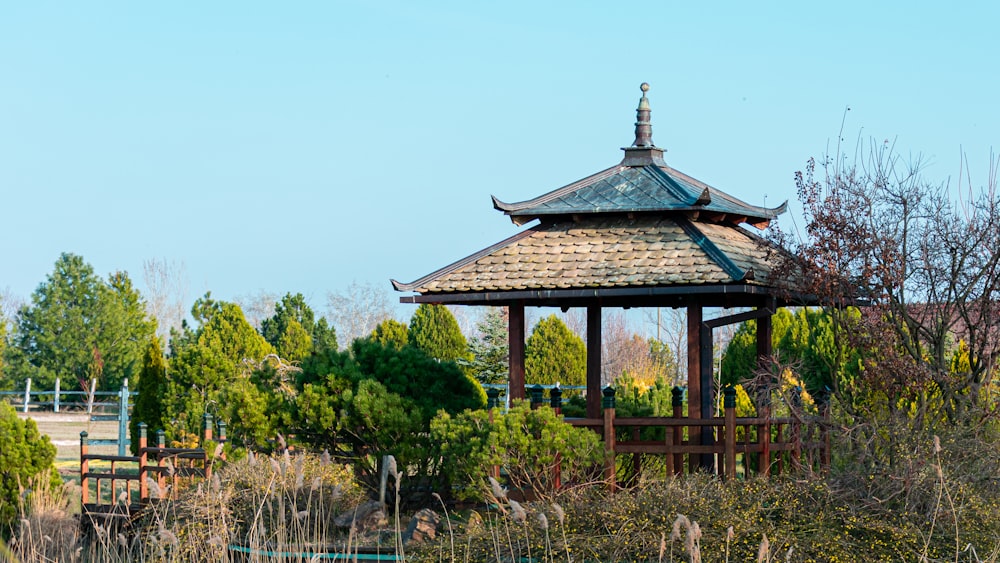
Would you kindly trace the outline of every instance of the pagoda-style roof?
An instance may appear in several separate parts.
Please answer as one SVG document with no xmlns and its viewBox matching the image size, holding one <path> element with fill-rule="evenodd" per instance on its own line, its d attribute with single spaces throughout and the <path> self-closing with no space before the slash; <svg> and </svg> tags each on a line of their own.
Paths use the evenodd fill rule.
<svg viewBox="0 0 1000 563">
<path fill-rule="evenodd" d="M 767 249 L 760 244 L 759 238 L 745 230 L 711 223 L 694 223 L 680 216 L 670 218 L 645 215 L 631 219 L 626 216 L 599 216 L 582 219 L 542 223 L 409 284 L 393 282 L 396 290 L 436 293 L 675 285 L 680 284 L 713 284 L 743 282 L 761 285 L 766 283 L 770 269 Z"/>
<path fill-rule="evenodd" d="M 771 220 L 785 211 L 786 205 L 771 209 L 750 205 L 666 165 L 653 149 L 650 157 L 635 164 L 626 164 L 635 155 L 630 155 L 620 164 L 533 199 L 518 203 L 505 203 L 493 196 L 494 207 L 510 216 L 513 222 L 519 225 L 547 216 L 612 213 L 648 213 L 685 212 L 697 220 L 736 224 L 747 223 L 759 228 L 765 228 Z"/>
<path fill-rule="evenodd" d="M 680 172 L 664 163 L 663 150 L 653 145 L 647 84 L 643 84 L 635 128 L 636 140 L 617 165 L 530 200 L 508 204 L 493 197 L 493 204 L 520 226 L 537 219 L 539 224 L 408 284 L 391 280 L 397 291 L 413 291 L 420 295 L 400 299 L 404 302 L 420 302 L 498 304 L 517 301 L 545 305 L 574 306 L 593 298 L 635 307 L 660 302 L 669 297 L 697 295 L 700 303 L 733 303 L 731 296 L 746 295 L 744 302 L 756 302 L 785 284 L 770 278 L 777 249 L 740 224 L 763 228 L 785 210 L 785 204 L 772 209 L 751 205 Z"/>
</svg>

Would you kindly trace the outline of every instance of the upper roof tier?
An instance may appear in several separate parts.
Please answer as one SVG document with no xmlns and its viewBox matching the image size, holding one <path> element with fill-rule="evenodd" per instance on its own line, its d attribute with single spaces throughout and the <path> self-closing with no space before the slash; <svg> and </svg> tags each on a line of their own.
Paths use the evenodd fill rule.
<svg viewBox="0 0 1000 563">
<path fill-rule="evenodd" d="M 663 159 L 663 150 L 653 144 L 648 100 L 645 93 L 650 89 L 645 83 L 641 86 L 643 93 L 637 110 L 636 137 L 632 146 L 624 148 L 625 156 L 619 164 L 533 199 L 517 203 L 505 203 L 493 196 L 494 207 L 510 216 L 513 222 L 519 225 L 545 217 L 617 213 L 684 214 L 694 221 L 733 224 L 747 223 L 761 229 L 786 210 L 786 202 L 774 209 L 751 205 L 668 166 Z"/>
</svg>

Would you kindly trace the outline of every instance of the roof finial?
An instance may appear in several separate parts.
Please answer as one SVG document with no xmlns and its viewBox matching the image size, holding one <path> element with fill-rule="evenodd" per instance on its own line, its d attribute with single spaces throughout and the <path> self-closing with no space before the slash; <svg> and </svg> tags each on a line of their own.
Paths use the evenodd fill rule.
<svg viewBox="0 0 1000 563">
<path fill-rule="evenodd" d="M 649 90 L 649 84 L 644 82 L 640 87 L 642 94 L 637 110 L 637 121 L 635 124 L 635 140 L 632 146 L 639 147 L 653 147 L 652 134 L 652 130 L 650 120 L 650 107 L 646 94 Z"/>
</svg>

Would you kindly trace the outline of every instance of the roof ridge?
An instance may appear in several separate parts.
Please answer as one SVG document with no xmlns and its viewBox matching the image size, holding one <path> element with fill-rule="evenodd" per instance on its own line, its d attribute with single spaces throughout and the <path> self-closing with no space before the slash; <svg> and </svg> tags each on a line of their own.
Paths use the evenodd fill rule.
<svg viewBox="0 0 1000 563">
<path fill-rule="evenodd" d="M 719 266 L 735 281 L 743 281 L 748 279 L 752 279 L 753 273 L 752 269 L 745 271 L 735 264 L 729 256 L 723 251 L 703 232 L 693 223 L 680 216 L 672 218 L 696 244 L 705 252 L 707 256 Z"/>
<path fill-rule="evenodd" d="M 675 197 L 689 205 L 697 205 L 700 200 L 703 193 L 692 194 L 683 186 L 677 182 L 668 174 L 657 165 L 649 165 L 642 168 L 645 173 L 648 169 L 656 181 L 662 185 Z"/>
</svg>

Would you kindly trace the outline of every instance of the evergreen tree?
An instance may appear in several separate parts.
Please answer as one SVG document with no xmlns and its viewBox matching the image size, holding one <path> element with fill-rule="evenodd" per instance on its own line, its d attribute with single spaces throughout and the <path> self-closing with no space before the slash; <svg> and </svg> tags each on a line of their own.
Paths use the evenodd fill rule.
<svg viewBox="0 0 1000 563">
<path fill-rule="evenodd" d="M 329 349 L 337 349 L 337 341 L 335 331 L 323 317 L 316 321 L 314 312 L 300 292 L 294 295 L 288 293 L 274 306 L 274 315 L 261 321 L 261 332 L 264 337 L 276 350 L 280 357 L 294 361 L 301 360 L 310 353 L 321 353 Z M 303 331 L 309 338 L 309 347 L 303 355 L 306 339 L 301 335 Z M 289 327 L 296 322 L 302 330 Z M 287 350 L 284 346 L 291 346 Z"/>
<path fill-rule="evenodd" d="M 525 368 L 526 384 L 549 384 L 560 383 L 566 385 L 586 385 L 586 347 L 582 339 L 571 331 L 555 314 L 537 322 L 526 342 L 525 353 Z"/>
<path fill-rule="evenodd" d="M 84 382 L 95 376 L 101 389 L 117 389 L 124 378 L 136 377 L 141 367 L 143 345 L 155 332 L 155 321 L 146 318 L 144 306 L 126 273 L 120 272 L 111 275 L 107 284 L 94 274 L 93 268 L 77 255 L 63 253 L 55 264 L 55 269 L 33 294 L 30 305 L 22 308 L 18 315 L 14 344 L 18 349 L 16 357 L 20 359 L 19 372 L 33 379 L 39 387 L 52 388 L 57 377 L 68 382 Z"/>
<path fill-rule="evenodd" d="M 505 383 L 509 375 L 509 348 L 508 311 L 506 307 L 490 307 L 477 326 L 478 335 L 469 342 L 469 349 L 473 357 L 471 364 L 471 370 L 475 378 L 482 383 Z"/>
<path fill-rule="evenodd" d="M 379 324 L 372 333 L 372 339 L 377 342 L 385 346 L 391 345 L 398 349 L 400 349 L 408 344 L 408 330 L 407 325 L 394 319 L 386 319 Z"/>
<path fill-rule="evenodd" d="M 247 322 L 240 307 L 233 303 L 215 301 L 208 294 L 194 303 L 191 314 L 200 327 L 193 330 L 189 327 L 173 342 L 165 405 L 165 420 L 170 422 L 171 429 L 182 430 L 194 435 L 200 435 L 202 416 L 207 410 L 227 420 L 232 437 L 252 442 L 256 437 L 269 435 L 270 427 L 260 424 L 269 409 L 264 397 L 242 381 L 251 378 L 260 367 L 265 357 L 276 352 L 274 348 Z M 179 431 L 174 437 L 181 438 Z"/>
<path fill-rule="evenodd" d="M 444 361 L 461 361 L 468 362 L 473 359 L 469 351 L 467 342 L 461 331 L 455 318 L 447 308 L 441 305 L 421 304 L 414 313 L 409 325 L 408 338 L 409 343 L 433 358 Z"/>
<path fill-rule="evenodd" d="M 39 434 L 35 421 L 31 419 L 21 420 L 14 409 L 4 402 L 0 400 L 0 530 L 7 530 L 18 516 L 19 497 L 32 478 L 46 474 L 49 483 L 41 482 L 45 486 L 54 488 L 61 484 L 61 480 L 54 466 L 56 447 L 52 445 L 48 436 Z"/>
<path fill-rule="evenodd" d="M 157 430 L 164 429 L 163 412 L 164 407 L 163 402 L 167 387 L 166 372 L 166 361 L 158 337 L 153 337 L 148 342 L 145 350 L 142 370 L 135 388 L 138 394 L 134 405 L 130 423 L 131 452 L 138 456 L 139 438 L 138 424 L 146 423 L 150 438 Z"/>
</svg>

